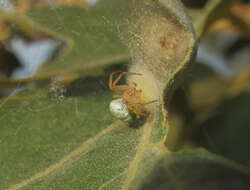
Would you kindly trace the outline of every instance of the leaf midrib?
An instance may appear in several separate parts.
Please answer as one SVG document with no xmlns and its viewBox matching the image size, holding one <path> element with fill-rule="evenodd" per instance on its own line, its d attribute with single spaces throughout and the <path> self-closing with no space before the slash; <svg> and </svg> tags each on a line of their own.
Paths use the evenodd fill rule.
<svg viewBox="0 0 250 190">
<path fill-rule="evenodd" d="M 152 127 L 152 120 L 151 122 L 147 122 L 143 127 L 143 133 L 142 137 L 141 137 L 137 147 L 137 151 L 133 161 L 131 163 L 128 170 L 128 174 L 126 180 L 125 180 L 123 185 L 122 190 L 128 190 L 130 184 L 135 176 L 137 168 L 141 159 L 143 155 L 143 154 L 148 147 L 148 146 L 150 143 L 150 139 Z"/>
</svg>

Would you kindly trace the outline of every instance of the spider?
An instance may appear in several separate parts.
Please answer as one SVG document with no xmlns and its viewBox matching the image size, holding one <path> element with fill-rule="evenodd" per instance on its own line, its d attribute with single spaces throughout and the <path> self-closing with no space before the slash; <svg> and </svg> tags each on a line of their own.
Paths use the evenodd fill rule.
<svg viewBox="0 0 250 190">
<path fill-rule="evenodd" d="M 145 108 L 146 105 L 156 102 L 156 100 L 148 102 L 143 102 L 141 96 L 143 91 L 136 88 L 137 84 L 133 82 L 133 83 L 126 85 L 117 85 L 117 84 L 122 78 L 123 77 L 128 74 L 131 75 L 141 75 L 140 73 L 126 72 L 120 71 L 116 71 L 112 73 L 111 73 L 109 77 L 109 86 L 110 90 L 114 91 L 115 93 L 112 98 L 116 100 L 111 101 L 110 105 L 110 109 L 113 114 L 117 117 L 121 119 L 124 119 L 129 118 L 129 111 L 133 112 L 136 116 L 137 119 L 141 119 L 139 118 L 142 117 L 147 118 L 149 115 L 149 113 Z M 113 75 L 117 74 L 120 73 L 117 78 L 113 81 Z"/>
</svg>

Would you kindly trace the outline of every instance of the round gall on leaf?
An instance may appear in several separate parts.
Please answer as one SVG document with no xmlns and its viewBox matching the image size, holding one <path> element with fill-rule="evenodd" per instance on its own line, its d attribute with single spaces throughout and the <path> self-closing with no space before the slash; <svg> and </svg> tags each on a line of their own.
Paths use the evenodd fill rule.
<svg viewBox="0 0 250 190">
<path fill-rule="evenodd" d="M 127 107 L 122 98 L 117 99 L 113 100 L 110 103 L 109 109 L 110 107 L 110 112 L 117 118 L 123 120 L 129 120 L 131 117 L 127 108 Z"/>
</svg>

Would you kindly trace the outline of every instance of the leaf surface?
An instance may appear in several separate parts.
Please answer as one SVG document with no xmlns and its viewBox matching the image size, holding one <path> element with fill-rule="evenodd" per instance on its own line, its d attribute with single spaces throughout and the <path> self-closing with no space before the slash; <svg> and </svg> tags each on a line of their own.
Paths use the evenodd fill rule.
<svg viewBox="0 0 250 190">
<path fill-rule="evenodd" d="M 159 147 L 148 151 L 144 153 L 143 160 L 144 160 L 139 167 L 137 178 L 134 179 L 133 184 L 130 189 L 137 189 L 150 190 L 156 187 L 158 190 L 171 189 L 201 189 L 205 190 L 212 189 L 233 189 L 237 188 L 244 189 L 248 189 L 250 185 L 249 179 L 249 171 L 229 160 L 223 158 L 212 154 L 202 149 L 185 150 L 177 153 L 172 153 L 164 151 L 164 147 Z"/>
<path fill-rule="evenodd" d="M 50 29 L 59 34 L 65 36 L 65 38 L 70 40 L 67 46 L 68 49 L 66 53 L 53 62 L 47 64 L 42 67 L 36 76 L 53 76 L 57 74 L 70 73 L 79 73 L 87 75 L 96 73 L 95 68 L 108 66 L 110 64 L 128 60 L 128 54 L 125 46 L 119 38 L 119 24 L 116 17 L 117 16 L 115 10 L 110 7 L 99 6 L 91 8 L 87 8 L 78 6 L 67 7 L 61 6 L 63 7 L 50 7 L 31 10 L 27 15 L 33 20 L 43 26 Z M 47 17 L 52 19 L 45 19 L 43 15 L 47 15 Z"/>
</svg>

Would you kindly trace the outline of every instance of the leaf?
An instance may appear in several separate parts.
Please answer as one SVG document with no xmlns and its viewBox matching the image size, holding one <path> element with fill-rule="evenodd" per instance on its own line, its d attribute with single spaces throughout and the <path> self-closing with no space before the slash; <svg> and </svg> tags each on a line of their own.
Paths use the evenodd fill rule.
<svg viewBox="0 0 250 190">
<path fill-rule="evenodd" d="M 171 100 L 171 97 L 174 90 L 178 85 L 180 80 L 190 68 L 193 59 L 196 51 L 196 40 L 193 28 L 184 8 L 179 1 L 163 1 L 165 0 L 157 2 L 136 2 L 133 6 L 135 9 L 129 21 L 128 34 L 123 37 L 127 40 L 127 44 L 131 53 L 132 59 L 130 70 L 137 73 L 142 73 L 141 77 L 134 76 L 128 77 L 128 81 L 132 81 L 136 83 L 143 92 L 145 101 L 155 100 L 153 99 L 159 100 L 162 105 L 164 105 L 165 118 L 166 120 L 166 112 L 168 104 Z"/>
<path fill-rule="evenodd" d="M 51 2 L 40 0 L 12 0 L 15 7 L 15 10 L 18 10 L 19 12 L 23 12 L 33 8 L 36 7 L 47 7 L 51 5 L 52 6 L 62 6 L 60 5 L 69 6 L 74 6 L 72 5 L 82 6 L 86 4 L 87 3 L 83 0 L 56 0 Z"/>
<path fill-rule="evenodd" d="M 58 189 L 81 188 L 87 187 L 91 189 L 105 188 L 122 189 L 128 189 L 134 177 L 145 151 L 159 143 L 163 144 L 166 133 L 166 129 L 162 127 L 162 113 L 157 105 L 152 105 L 152 116 L 146 120 L 137 120 L 128 124 L 120 122 L 107 126 L 112 120 L 107 110 L 107 103 L 110 99 L 106 91 L 99 91 L 100 85 L 97 85 L 93 93 L 88 95 L 87 86 L 94 86 L 100 82 L 93 83 L 87 77 L 84 81 L 76 80 L 75 88 L 82 93 L 70 98 L 66 97 L 62 99 L 63 95 L 57 87 L 50 87 L 55 94 L 56 100 L 49 96 L 49 91 L 28 92 L 15 98 L 3 101 L 1 105 L 3 127 L 1 128 L 5 134 L 2 146 L 9 146 L 8 150 L 1 155 L 1 162 L 5 163 L 4 172 L 1 173 L 4 183 L 2 188 L 14 189 L 27 188 L 49 188 Z M 120 13 L 125 8 L 115 1 L 113 1 L 114 10 L 119 20 L 126 23 L 120 25 L 123 32 L 127 27 L 127 32 L 121 34 L 122 41 L 126 43 L 132 53 L 132 62 L 131 71 L 142 73 L 141 77 L 127 79 L 135 81 L 143 92 L 144 102 L 153 98 L 165 100 L 169 91 L 177 84 L 177 75 L 183 71 L 182 67 L 188 62 L 194 53 L 195 39 L 191 24 L 184 10 L 179 2 L 174 1 L 144 2 L 131 1 L 123 4 L 130 9 Z M 52 10 L 44 9 L 35 10 L 29 15 L 35 20 L 66 36 L 70 34 L 75 37 L 73 50 L 56 62 L 43 68 L 37 76 L 41 75 L 50 71 L 57 72 L 59 67 L 71 72 L 75 66 L 78 70 L 85 67 L 80 57 L 84 58 L 86 64 L 99 56 L 103 61 L 107 51 L 111 52 L 113 57 L 120 50 L 121 41 L 116 44 L 113 28 L 106 29 L 110 32 L 106 44 L 99 43 L 105 32 L 102 25 L 98 25 L 103 14 L 99 10 L 104 10 L 108 14 L 107 19 L 119 25 L 118 21 L 111 19 L 109 6 L 101 4 L 87 12 L 80 8 L 60 8 Z M 76 34 L 80 27 L 79 15 L 83 19 L 85 35 Z M 42 19 L 42 15 L 49 15 L 54 19 L 59 15 L 63 22 L 58 24 L 58 19 L 52 20 Z M 150 82 L 147 87 L 145 82 L 151 79 L 153 85 L 157 85 L 156 92 L 150 91 Z M 100 49 L 86 42 L 91 39 L 97 39 Z M 160 35 L 155 37 L 148 31 L 151 27 Z M 159 72 L 156 68 L 164 69 L 162 78 L 157 77 Z M 142 60 L 153 70 L 143 69 Z M 72 22 L 72 15 L 77 17 L 76 22 Z M 65 94 L 69 94 L 72 89 L 68 87 Z M 120 17 L 127 14 L 127 20 Z M 139 47 L 135 46 L 135 42 L 140 43 Z M 13 161 L 17 159 L 19 160 L 15 165 Z M 167 85 L 174 80 L 175 84 Z M 96 37 L 94 30 L 99 32 Z M 140 36 L 147 41 L 141 41 Z M 108 50 L 103 52 L 103 46 Z M 146 53 L 152 53 L 149 58 Z M 24 162 L 29 157 L 29 162 Z M 127 23 L 133 19 L 133 23 Z M 178 56 L 174 56 L 176 50 Z M 98 117 L 97 121 L 92 120 Z M 37 146 L 42 148 L 37 150 Z M 99 123 L 106 120 L 105 123 Z"/>
<path fill-rule="evenodd" d="M 41 25 L 50 29 L 59 34 L 64 36 L 72 41 L 68 47 L 67 53 L 62 56 L 58 59 L 43 66 L 37 74 L 36 77 L 46 77 L 46 78 L 60 74 L 61 75 L 65 73 L 70 73 L 90 75 L 96 75 L 96 68 L 102 68 L 106 66 L 128 60 L 128 54 L 126 48 L 119 38 L 119 27 L 117 21 L 116 14 L 112 7 L 99 6 L 87 9 L 87 8 L 77 6 L 67 7 L 50 7 L 31 10 L 31 11 L 27 13 L 30 18 Z M 54 19 L 44 19 L 44 14 L 48 17 Z"/>
<path fill-rule="evenodd" d="M 192 19 L 197 36 L 197 38 L 200 38 L 205 31 L 211 23 L 220 17 L 224 16 L 227 11 L 228 13 L 230 6 L 231 8 L 232 4 L 236 2 L 236 0 L 209 0 L 204 8 L 201 12 L 201 13 L 196 16 Z"/>
<path fill-rule="evenodd" d="M 139 165 L 138 173 L 131 186 L 131 189 L 138 189 L 149 190 L 157 188 L 158 190 L 171 189 L 173 190 L 178 189 L 201 189 L 205 190 L 211 189 L 220 190 L 233 189 L 237 188 L 242 189 L 249 189 L 250 185 L 249 178 L 249 172 L 242 167 L 230 161 L 218 156 L 216 156 L 202 149 L 191 150 L 187 150 L 176 153 L 172 153 L 164 151 L 164 147 L 160 147 L 146 151 L 143 157 L 144 162 Z"/>
<path fill-rule="evenodd" d="M 209 0 L 203 8 L 198 9 L 194 9 L 190 8 L 189 13 L 192 19 L 197 36 L 197 38 L 201 38 L 204 33 L 213 33 L 221 31 L 229 30 L 235 33 L 240 33 L 247 37 L 249 36 L 250 30 L 249 18 L 248 14 L 249 10 L 249 4 L 235 0 Z M 203 3 L 206 1 L 198 1 L 194 3 Z M 188 4 L 193 1 L 187 1 L 187 5 Z"/>
<path fill-rule="evenodd" d="M 34 92 L 28 92 L 12 99 L 1 101 L 1 136 L 0 144 L 2 151 L 0 156 L 1 168 L 0 176 L 1 180 L 0 189 L 4 189 L 13 184 L 29 178 L 37 172 L 38 173 L 54 164 L 63 157 L 79 146 L 79 154 L 84 149 L 90 147 L 81 143 L 93 138 L 100 132 L 99 137 L 107 132 L 115 126 L 104 129 L 109 126 L 113 120 L 107 109 L 109 101 L 110 94 L 105 92 L 93 95 L 93 92 L 78 98 L 65 97 L 57 91 L 53 96 L 49 97 L 45 90 Z M 64 99 L 60 101 L 61 96 Z M 96 115 L 99 115 L 98 120 Z M 57 88 L 55 86 L 50 88 Z"/>
<path fill-rule="evenodd" d="M 117 175 L 121 175 L 125 174 L 130 163 L 136 154 L 136 149 L 142 142 L 142 137 L 152 138 L 159 134 L 151 134 L 149 127 L 139 128 L 130 127 L 123 123 L 118 121 L 111 125 L 113 120 L 107 109 L 111 96 L 107 91 L 87 91 L 83 82 L 83 90 L 85 93 L 80 97 L 66 97 L 74 89 L 68 88 L 64 96 L 60 90 L 53 90 L 61 86 L 52 86 L 49 91 L 55 92 L 49 95 L 45 90 L 35 92 L 25 92 L 16 97 L 5 100 L 1 102 L 1 139 L 0 144 L 2 151 L 0 157 L 0 161 L 2 166 L 1 173 L 1 189 L 19 189 L 29 185 L 33 187 L 41 183 L 42 189 L 51 184 L 46 181 L 51 181 L 53 188 L 65 188 L 74 187 L 78 188 L 78 182 L 81 180 L 80 187 L 100 187 Z M 64 181 L 63 183 L 56 177 L 61 175 L 61 172 L 65 173 L 65 178 L 60 178 Z M 77 175 L 76 181 L 71 178 Z M 84 181 L 80 176 L 85 175 Z M 99 85 L 96 89 L 100 89 Z"/>
<path fill-rule="evenodd" d="M 44 64 L 40 69 L 36 75 L 30 78 L 22 79 L 1 79 L 0 82 L 3 86 L 7 85 L 16 87 L 17 85 L 30 83 L 36 81 L 47 80 L 53 77 L 60 75 L 63 80 L 72 80 L 83 74 L 87 76 L 99 75 L 103 72 L 102 68 L 117 63 L 123 62 L 128 60 L 128 54 L 124 45 L 119 38 L 119 30 L 116 15 L 114 9 L 101 6 L 97 8 L 89 8 L 73 5 L 75 6 L 61 7 L 49 7 L 33 9 L 25 13 L 35 21 L 33 22 L 21 14 L 17 13 L 9 15 L 17 15 L 11 20 L 20 20 L 21 30 L 25 32 L 24 38 L 33 38 L 37 36 L 36 41 L 42 32 L 46 31 L 46 36 L 43 37 L 51 38 L 62 41 L 60 48 L 55 53 L 57 59 L 53 59 Z M 44 15 L 55 19 L 44 19 Z M 10 27 L 4 27 L 9 30 L 14 30 Z M 14 31 L 11 37 L 17 34 Z M 75 23 L 71 21 L 75 19 Z M 22 2 L 20 5 L 24 5 Z M 28 4 L 31 3 L 27 1 Z M 83 33 L 87 35 L 82 35 Z"/>
<path fill-rule="evenodd" d="M 8 12 L 0 11 L 0 17 L 1 15 L 0 24 L 0 35 L 1 59 L 5 61 L 2 63 L 0 68 L 2 73 L 5 73 L 8 77 L 10 76 L 13 69 L 12 67 L 16 68 L 16 67 L 20 66 L 20 64 L 16 57 L 9 52 L 6 47 L 6 43 L 7 43 L 13 38 L 17 36 L 21 37 L 27 41 L 31 42 L 32 41 L 38 41 L 44 39 L 50 39 L 57 38 L 51 33 L 50 33 L 46 30 L 35 26 L 33 22 L 32 22 L 26 17 L 15 12 Z M 57 41 L 62 41 L 58 35 Z"/>
<path fill-rule="evenodd" d="M 249 168 L 250 164 L 250 155 L 248 151 L 246 151 L 250 142 L 248 137 L 249 131 L 248 122 L 249 124 L 248 109 L 250 103 L 249 98 L 249 90 L 247 93 L 246 91 L 235 97 L 223 102 L 217 110 L 218 110 L 214 117 L 208 119 L 197 126 L 197 128 L 201 128 L 197 132 L 193 137 L 192 140 L 199 146 L 205 147 L 208 151 L 218 154 L 236 161 L 244 165 Z"/>
<path fill-rule="evenodd" d="M 52 76 L 51 72 L 60 73 L 77 73 L 83 77 L 73 81 L 65 88 L 60 83 L 54 82 L 47 88 L 24 92 L 14 97 L 3 99 L 0 104 L 1 118 L 1 146 L 0 162 L 4 169 L 0 173 L 1 188 L 10 190 L 17 189 L 119 189 L 127 190 L 131 189 L 158 188 L 159 180 L 168 180 L 163 182 L 163 188 L 173 186 L 168 177 L 169 173 L 165 170 L 169 166 L 173 167 L 173 176 L 181 179 L 184 184 L 199 189 L 202 183 L 200 176 L 213 176 L 215 172 L 229 179 L 235 178 L 241 187 L 249 187 L 249 172 L 238 164 L 230 162 L 212 154 L 197 149 L 185 152 L 173 153 L 168 149 L 173 120 L 169 106 L 174 91 L 191 67 L 196 51 L 196 37 L 190 20 L 180 1 L 172 0 L 150 0 L 140 1 L 106 0 L 87 11 L 80 7 L 67 8 L 63 7 L 50 10 L 48 8 L 33 10 L 28 14 L 37 22 L 64 36 L 69 36 L 73 39 L 72 50 L 56 61 L 43 67 L 37 76 Z M 113 57 L 123 49 L 126 54 L 128 49 L 122 43 L 126 44 L 131 56 L 131 64 L 128 70 L 142 75 L 127 76 L 127 83 L 135 82 L 137 86 L 142 92 L 141 104 L 154 100 L 159 102 L 144 107 L 150 114 L 149 118 L 134 119 L 130 122 L 114 121 L 108 110 L 108 104 L 111 100 L 111 95 L 107 88 L 109 73 L 96 73 L 97 68 L 103 71 L 106 66 L 112 64 Z M 77 19 L 72 20 L 76 15 L 81 16 L 84 26 L 85 33 L 73 34 L 80 28 L 81 20 Z M 224 186 L 228 183 L 215 178 L 210 179 L 218 187 Z M 104 21 L 100 19 L 104 14 L 107 26 L 120 26 L 117 28 L 109 27 L 102 29 Z M 54 18 L 63 18 L 63 23 L 56 19 L 43 19 L 44 15 Z M 107 43 L 101 43 L 104 38 L 108 31 Z M 158 178 L 159 171 L 163 171 L 162 175 Z M 109 51 L 111 59 L 106 59 Z M 89 77 L 91 66 L 93 75 Z M 92 43 L 84 43 L 91 39 Z M 195 170 L 195 175 L 189 175 Z"/>
<path fill-rule="evenodd" d="M 32 22 L 25 16 L 16 12 L 8 12 L 0 11 L 0 49 L 1 51 L 0 56 L 1 60 L 0 67 L 0 74 L 4 76 L 0 80 L 0 97 L 8 95 L 11 91 L 22 84 L 26 84 L 31 81 L 26 79 L 24 80 L 20 80 L 10 79 L 11 76 L 14 70 L 23 66 L 17 56 L 10 52 L 8 48 L 8 44 L 9 44 L 11 40 L 17 37 L 22 39 L 27 42 L 37 42 L 41 40 L 50 39 L 54 39 L 58 42 L 57 46 L 58 50 L 66 42 L 59 36 L 54 34 L 43 28 L 39 27 Z"/>
</svg>

